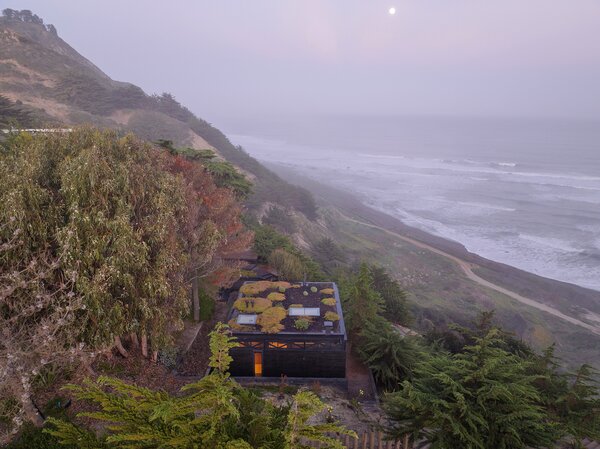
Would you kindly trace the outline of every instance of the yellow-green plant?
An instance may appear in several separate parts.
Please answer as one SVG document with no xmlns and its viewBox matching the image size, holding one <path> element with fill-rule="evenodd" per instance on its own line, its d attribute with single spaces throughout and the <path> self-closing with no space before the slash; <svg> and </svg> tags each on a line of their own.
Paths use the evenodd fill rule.
<svg viewBox="0 0 600 449">
<path fill-rule="evenodd" d="M 305 318 L 300 318 L 294 321 L 294 327 L 299 330 L 307 330 L 310 326 L 311 322 L 309 319 Z"/>
<path fill-rule="evenodd" d="M 272 306 L 272 302 L 268 298 L 252 297 L 243 297 L 235 300 L 233 307 L 237 310 L 244 313 L 259 313 L 263 312 L 267 309 Z"/>
<path fill-rule="evenodd" d="M 320 290 L 320 293 L 326 295 L 333 295 L 334 293 L 334 289 L 332 288 L 327 288 Z"/>
<path fill-rule="evenodd" d="M 288 307 L 293 308 L 300 308 L 304 307 L 303 304 L 292 304 Z"/>
<path fill-rule="evenodd" d="M 327 311 L 324 316 L 325 320 L 330 321 L 338 321 L 340 318 L 338 314 L 334 312 L 328 311 Z"/>
<path fill-rule="evenodd" d="M 284 294 L 282 293 L 274 292 L 267 294 L 267 299 L 268 299 L 275 302 L 280 302 L 285 300 L 286 298 Z"/>
<path fill-rule="evenodd" d="M 286 318 L 287 314 L 286 310 L 281 307 L 271 307 L 267 309 L 258 317 L 257 322 L 261 328 L 261 331 L 265 333 L 277 333 L 284 329 L 284 327 L 281 321 Z"/>
<path fill-rule="evenodd" d="M 335 306 L 336 304 L 336 299 L 332 297 L 327 297 L 321 300 L 321 301 L 324 305 L 329 306 Z"/>
</svg>

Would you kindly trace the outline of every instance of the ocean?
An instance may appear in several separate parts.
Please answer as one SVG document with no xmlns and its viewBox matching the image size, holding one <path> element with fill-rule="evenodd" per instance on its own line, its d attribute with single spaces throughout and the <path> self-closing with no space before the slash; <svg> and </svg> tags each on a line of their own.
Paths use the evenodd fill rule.
<svg viewBox="0 0 600 449">
<path fill-rule="evenodd" d="M 334 117 L 292 118 L 280 117 L 276 119 L 228 120 L 221 124 L 234 144 L 240 145 L 250 154 L 260 160 L 291 167 L 305 176 L 353 193 L 365 203 L 400 219 L 407 224 L 460 243 L 473 253 L 544 276 L 600 290 L 600 122 L 539 119 L 476 119 L 388 117 Z"/>
</svg>

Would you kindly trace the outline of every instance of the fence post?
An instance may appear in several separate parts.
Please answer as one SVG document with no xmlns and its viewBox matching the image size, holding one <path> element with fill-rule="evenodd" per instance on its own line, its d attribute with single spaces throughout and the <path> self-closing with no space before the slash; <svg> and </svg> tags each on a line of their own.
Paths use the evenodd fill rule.
<svg viewBox="0 0 600 449">
<path fill-rule="evenodd" d="M 375 449 L 375 434 L 372 428 L 370 431 L 370 440 L 369 449 Z"/>
<path fill-rule="evenodd" d="M 407 434 L 405 434 L 403 438 L 403 449 L 409 449 L 409 435 Z"/>
<path fill-rule="evenodd" d="M 380 431 L 378 431 L 377 444 L 378 449 L 383 449 L 382 442 L 382 432 Z"/>
<path fill-rule="evenodd" d="M 362 449 L 367 449 L 367 433 L 365 430 L 362 435 Z"/>
</svg>

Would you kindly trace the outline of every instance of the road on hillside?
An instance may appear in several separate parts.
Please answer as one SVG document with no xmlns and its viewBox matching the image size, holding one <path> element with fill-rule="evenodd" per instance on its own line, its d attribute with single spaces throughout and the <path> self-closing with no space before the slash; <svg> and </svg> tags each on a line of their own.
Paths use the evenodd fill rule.
<svg viewBox="0 0 600 449">
<path fill-rule="evenodd" d="M 473 272 L 474 265 L 467 262 L 457 257 L 417 240 L 402 235 L 379 226 L 351 218 L 343 214 L 342 215 L 349 221 L 382 231 L 388 234 L 405 241 L 413 245 L 427 250 L 447 258 L 457 263 L 469 279 L 481 285 L 501 293 L 522 303 L 543 311 L 568 322 L 586 329 L 600 336 L 600 327 L 589 324 L 571 316 L 567 315 L 556 309 L 548 305 L 524 296 L 482 278 Z"/>
</svg>

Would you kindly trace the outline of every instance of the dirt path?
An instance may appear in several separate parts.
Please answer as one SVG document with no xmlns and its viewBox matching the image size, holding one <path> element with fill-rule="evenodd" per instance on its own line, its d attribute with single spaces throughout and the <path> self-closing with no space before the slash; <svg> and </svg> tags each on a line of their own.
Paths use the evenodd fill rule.
<svg viewBox="0 0 600 449">
<path fill-rule="evenodd" d="M 584 328 L 600 336 L 600 327 L 589 324 L 565 314 L 550 306 L 530 298 L 525 297 L 517 293 L 486 280 L 482 278 L 473 272 L 473 265 L 457 257 L 424 243 L 402 235 L 379 226 L 356 220 L 342 214 L 349 221 L 382 231 L 388 234 L 412 244 L 413 245 L 445 257 L 457 263 L 469 279 L 481 285 L 499 292 L 520 302 L 550 314 L 571 323 Z"/>
</svg>

